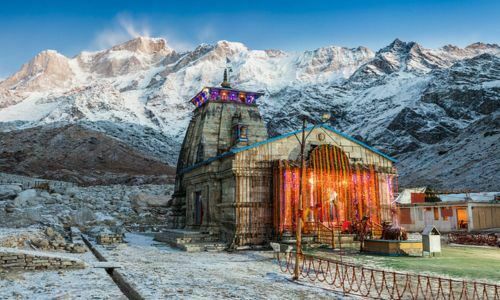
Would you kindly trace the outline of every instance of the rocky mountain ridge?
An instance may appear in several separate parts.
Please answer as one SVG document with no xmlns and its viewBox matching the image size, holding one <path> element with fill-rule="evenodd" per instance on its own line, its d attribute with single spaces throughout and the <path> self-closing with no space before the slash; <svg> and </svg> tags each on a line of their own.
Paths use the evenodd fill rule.
<svg viewBox="0 0 500 300">
<path fill-rule="evenodd" d="M 301 114 L 314 120 L 324 112 L 331 112 L 335 117 L 332 125 L 400 159 L 401 185 L 430 184 L 442 189 L 479 189 L 498 190 L 499 131 L 497 124 L 500 93 L 500 45 L 476 43 L 463 48 L 448 45 L 438 49 L 427 49 L 414 42 L 395 41 L 376 52 L 364 47 L 350 48 L 332 46 L 296 53 L 273 50 L 252 50 L 240 43 L 221 41 L 213 45 L 202 44 L 192 51 L 177 53 L 162 39 L 140 37 L 108 49 L 96 52 L 84 52 L 70 59 L 53 51 L 43 51 L 14 74 L 0 83 L 0 129 L 5 131 L 51 124 L 55 126 L 77 123 L 110 136 L 168 164 L 175 165 L 177 153 L 193 108 L 187 101 L 204 86 L 218 85 L 228 58 L 233 72 L 229 74 L 234 86 L 243 89 L 265 91 L 260 106 L 271 135 L 279 134 L 296 128 Z M 485 152 L 491 154 L 470 167 L 471 157 L 458 158 L 441 167 L 448 173 L 440 177 L 424 169 L 414 176 L 415 171 L 427 163 L 421 157 L 429 159 L 444 146 L 450 155 L 461 150 L 446 146 L 457 138 L 468 140 L 467 132 L 476 136 L 487 134 L 496 143 Z M 488 174 L 494 184 L 471 181 L 459 171 L 465 167 L 474 170 L 477 179 Z M 487 162 L 488 170 L 475 167 Z M 473 149 L 475 145 L 466 143 L 461 146 Z"/>
</svg>

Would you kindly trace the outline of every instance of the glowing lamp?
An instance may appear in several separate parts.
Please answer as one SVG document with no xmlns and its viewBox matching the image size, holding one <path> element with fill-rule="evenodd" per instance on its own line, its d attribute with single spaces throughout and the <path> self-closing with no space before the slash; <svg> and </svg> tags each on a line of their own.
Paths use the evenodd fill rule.
<svg viewBox="0 0 500 300">
<path fill-rule="evenodd" d="M 244 103 L 246 99 L 246 94 L 242 92 L 240 92 L 238 97 L 240 101 L 240 102 Z"/>
<path fill-rule="evenodd" d="M 218 100 L 219 94 L 219 90 L 217 89 L 211 89 L 210 96 L 211 100 Z"/>
<path fill-rule="evenodd" d="M 220 92 L 220 96 L 221 100 L 226 101 L 228 100 L 228 91 L 223 90 L 223 91 Z"/>
<path fill-rule="evenodd" d="M 237 92 L 233 91 L 232 90 L 229 94 L 229 98 L 232 102 L 233 101 L 237 100 Z"/>
<path fill-rule="evenodd" d="M 253 104 L 255 101 L 255 96 L 251 94 L 250 94 L 246 96 L 246 103 L 249 104 Z"/>
</svg>

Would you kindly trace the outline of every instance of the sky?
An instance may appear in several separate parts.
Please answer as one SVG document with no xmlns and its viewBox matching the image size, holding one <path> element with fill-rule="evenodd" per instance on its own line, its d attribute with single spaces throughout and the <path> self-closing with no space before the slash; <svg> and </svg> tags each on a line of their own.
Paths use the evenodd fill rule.
<svg viewBox="0 0 500 300">
<path fill-rule="evenodd" d="M 104 0 L 26 1 L 1 1 L 0 6 L 0 78 L 4 78 L 16 71 L 36 54 L 46 49 L 53 49 L 71 58 L 80 52 L 101 50 L 140 35 L 165 38 L 171 47 L 179 51 L 192 49 L 201 43 L 213 43 L 219 40 L 240 41 L 252 49 L 279 49 L 289 51 L 311 50 L 324 46 L 333 45 L 350 47 L 365 46 L 375 51 L 387 45 L 396 38 L 406 41 L 415 41 L 428 48 L 437 48 L 447 44 L 463 46 L 476 42 L 500 43 L 500 0 L 436 0 L 432 1 L 392 0 L 346 0 L 342 1 L 328 0 L 322 1 L 316 0 L 220 1 L 132 0 L 108 1 Z"/>
</svg>

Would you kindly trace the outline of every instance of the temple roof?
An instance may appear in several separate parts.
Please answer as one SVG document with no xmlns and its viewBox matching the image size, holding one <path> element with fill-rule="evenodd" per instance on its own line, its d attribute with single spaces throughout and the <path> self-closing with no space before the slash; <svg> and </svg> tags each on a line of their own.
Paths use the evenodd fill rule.
<svg viewBox="0 0 500 300">
<path fill-rule="evenodd" d="M 323 128 L 333 132 L 361 146 L 368 149 L 377 154 L 395 163 L 397 160 L 384 153 L 346 134 L 337 130 L 330 126 L 323 124 L 315 127 L 318 128 Z M 302 130 L 297 130 L 292 132 L 270 138 L 264 141 L 258 142 L 245 147 L 237 148 L 231 150 L 236 153 L 246 150 L 268 143 L 302 132 Z M 309 131 L 314 129 L 314 126 L 309 126 L 304 130 Z"/>
<path fill-rule="evenodd" d="M 185 168 L 180 172 L 185 173 L 203 165 L 205 165 L 222 158 L 234 155 L 237 153 L 244 151 L 266 144 L 285 138 L 289 137 L 302 132 L 302 129 L 294 131 L 285 134 L 270 138 L 266 140 L 259 142 L 243 147 L 238 148 L 234 148 L 217 156 L 209 158 L 204 161 L 195 164 Z M 323 124 L 318 126 L 310 126 L 305 129 L 305 131 L 309 131 L 315 128 L 322 128 L 333 132 L 363 147 L 385 158 L 394 163 L 398 162 L 396 159 L 356 139 L 327 125 Z"/>
<path fill-rule="evenodd" d="M 226 102 L 230 102 L 243 104 L 250 105 L 255 105 L 257 99 L 265 94 L 261 92 L 253 92 L 235 89 L 234 88 L 214 87 L 204 87 L 199 93 L 189 101 L 197 107 L 201 107 L 206 103 L 211 101 Z"/>
</svg>

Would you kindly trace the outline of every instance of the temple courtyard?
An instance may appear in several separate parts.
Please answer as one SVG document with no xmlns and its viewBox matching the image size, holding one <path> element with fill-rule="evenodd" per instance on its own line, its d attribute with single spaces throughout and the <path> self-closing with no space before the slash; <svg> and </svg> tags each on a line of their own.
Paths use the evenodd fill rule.
<svg viewBox="0 0 500 300">
<path fill-rule="evenodd" d="M 298 282 L 291 281 L 291 276 L 280 271 L 272 251 L 200 252 L 184 252 L 153 240 L 153 234 L 133 233 L 126 233 L 124 243 L 112 245 L 95 245 L 95 247 L 135 290 L 145 299 L 207 299 L 235 298 L 254 299 L 356 299 L 356 297 L 343 295 L 341 292 L 331 291 L 331 286 L 303 279 Z M 88 251 L 81 254 L 64 254 L 76 257 L 88 263 L 86 268 L 77 270 L 18 272 L 0 273 L 0 299 L 72 299 L 76 298 L 93 299 L 127 299 L 103 268 L 99 267 L 96 257 Z M 487 247 L 443 246 L 442 256 L 429 258 L 409 257 L 392 257 L 351 253 L 342 256 L 344 261 L 373 268 L 432 275 L 442 277 L 496 283 L 500 282 L 500 274 L 497 267 L 500 263 L 500 249 Z M 318 249 L 307 253 L 320 257 L 338 258 L 338 254 L 325 249 Z M 20 229 L 17 234 L 24 230 Z"/>
</svg>

